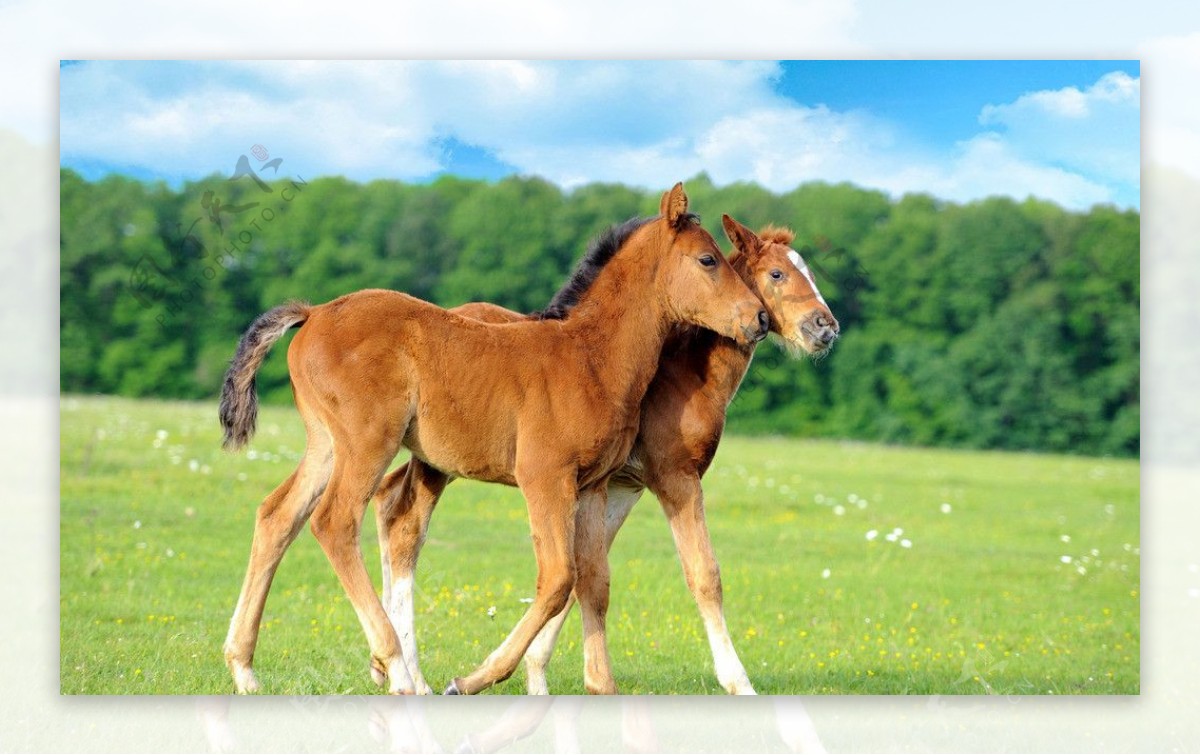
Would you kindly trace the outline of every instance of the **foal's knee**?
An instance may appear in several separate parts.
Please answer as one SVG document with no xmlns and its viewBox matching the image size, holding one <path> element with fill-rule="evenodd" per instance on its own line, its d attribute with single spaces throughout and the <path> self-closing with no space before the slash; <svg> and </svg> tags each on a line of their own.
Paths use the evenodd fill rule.
<svg viewBox="0 0 1200 755">
<path fill-rule="evenodd" d="M 689 586 L 698 600 L 710 602 L 720 602 L 723 598 L 723 589 L 719 566 L 714 562 L 696 570 L 694 574 L 689 574 Z"/>
<path fill-rule="evenodd" d="M 357 528 L 354 521 L 332 508 L 319 508 L 312 516 L 310 520 L 310 528 L 313 534 L 321 545 L 330 545 L 354 540 L 357 535 Z"/>
<path fill-rule="evenodd" d="M 576 580 L 576 592 L 581 602 L 589 605 L 602 612 L 607 612 L 609 601 L 610 578 L 606 569 L 591 569 L 584 567 L 579 570 Z"/>
<path fill-rule="evenodd" d="M 575 568 L 571 566 L 553 574 L 539 578 L 538 595 L 544 600 L 551 616 L 558 614 L 567 606 L 571 593 L 575 586 L 576 577 Z"/>
</svg>

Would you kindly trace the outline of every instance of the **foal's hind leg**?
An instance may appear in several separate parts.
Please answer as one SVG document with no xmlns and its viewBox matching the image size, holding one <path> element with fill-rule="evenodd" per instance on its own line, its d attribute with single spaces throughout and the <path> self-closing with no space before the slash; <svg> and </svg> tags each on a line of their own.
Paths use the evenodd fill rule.
<svg viewBox="0 0 1200 755">
<path fill-rule="evenodd" d="M 449 479 L 446 475 L 415 459 L 386 477 L 375 496 L 384 570 L 383 600 L 385 608 L 398 636 L 404 658 L 419 694 L 429 694 L 431 690 L 420 672 L 415 635 L 413 593 L 415 569 L 434 508 Z"/>
<path fill-rule="evenodd" d="M 296 471 L 263 501 L 258 509 L 249 563 L 241 592 L 224 646 L 225 660 L 233 676 L 238 693 L 244 694 L 257 691 L 259 685 L 252 670 L 252 662 L 265 602 L 276 570 L 286 550 L 293 541 L 312 511 L 330 476 L 332 459 L 330 440 L 323 429 L 310 427 L 305 455 Z"/>
<path fill-rule="evenodd" d="M 679 473 L 654 481 L 651 486 L 669 520 L 688 586 L 697 604 L 705 625 L 719 683 L 731 694 L 756 694 L 733 646 L 723 615 L 723 591 L 719 568 L 712 547 L 705 519 L 702 490 L 699 477 L 689 473 Z"/>
<path fill-rule="evenodd" d="M 407 463 L 384 477 L 377 489 L 373 498 L 376 521 L 376 532 L 380 550 L 382 598 L 386 611 L 393 584 L 393 574 L 388 545 L 388 525 L 389 509 L 398 490 L 404 486 L 404 479 L 407 468 Z M 373 662 L 370 667 L 371 676 L 376 685 L 382 687 L 387 683 L 386 674 L 375 667 Z M 399 634 L 399 627 L 395 629 Z"/>
<path fill-rule="evenodd" d="M 356 437 L 345 433 L 338 435 L 333 474 L 328 487 L 312 517 L 311 528 L 338 576 L 364 629 L 371 652 L 371 663 L 376 672 L 386 674 L 390 681 L 390 693 L 413 694 L 413 683 L 402 655 L 396 634 L 375 592 L 364 563 L 359 540 L 362 519 L 367 504 L 388 464 L 398 448 L 398 442 L 372 438 L 370 433 L 361 431 Z"/>
</svg>

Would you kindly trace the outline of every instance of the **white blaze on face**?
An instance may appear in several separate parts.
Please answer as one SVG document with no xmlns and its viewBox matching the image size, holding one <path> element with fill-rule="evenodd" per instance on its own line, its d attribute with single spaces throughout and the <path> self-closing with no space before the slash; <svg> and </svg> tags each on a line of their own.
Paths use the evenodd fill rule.
<svg viewBox="0 0 1200 755">
<path fill-rule="evenodd" d="M 820 301 L 822 305 L 828 306 L 826 302 L 821 294 L 809 269 L 799 254 L 794 250 L 789 250 L 787 256 L 792 263 L 807 280 L 816 298 Z"/>
</svg>

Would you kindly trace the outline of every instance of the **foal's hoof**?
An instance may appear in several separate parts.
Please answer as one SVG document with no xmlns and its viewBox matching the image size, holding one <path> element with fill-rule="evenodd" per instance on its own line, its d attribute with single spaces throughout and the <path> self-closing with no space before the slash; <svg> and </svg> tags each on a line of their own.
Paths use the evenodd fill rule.
<svg viewBox="0 0 1200 755">
<path fill-rule="evenodd" d="M 386 686 L 388 679 L 387 674 L 373 663 L 370 666 L 370 674 L 375 685 L 382 688 Z"/>
<path fill-rule="evenodd" d="M 260 690 L 260 685 L 253 671 L 249 666 L 244 664 L 231 662 L 230 667 L 234 680 L 237 694 L 241 695 L 254 694 Z"/>
<path fill-rule="evenodd" d="M 458 684 L 458 679 L 452 680 L 443 693 L 443 695 L 458 695 L 462 694 L 459 689 Z"/>
<path fill-rule="evenodd" d="M 585 689 L 588 695 L 615 695 L 619 694 L 615 682 L 611 681 L 604 683 L 589 683 L 585 681 Z"/>
</svg>

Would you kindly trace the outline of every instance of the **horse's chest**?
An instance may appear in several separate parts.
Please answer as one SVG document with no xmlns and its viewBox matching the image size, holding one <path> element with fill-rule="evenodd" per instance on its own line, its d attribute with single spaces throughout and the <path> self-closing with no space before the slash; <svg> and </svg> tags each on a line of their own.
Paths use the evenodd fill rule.
<svg viewBox="0 0 1200 755">
<path fill-rule="evenodd" d="M 621 467 L 630 455 L 637 436 L 637 422 L 615 422 L 608 425 L 604 430 L 590 434 L 581 445 L 579 457 L 580 475 L 581 481 L 602 477 Z"/>
</svg>

